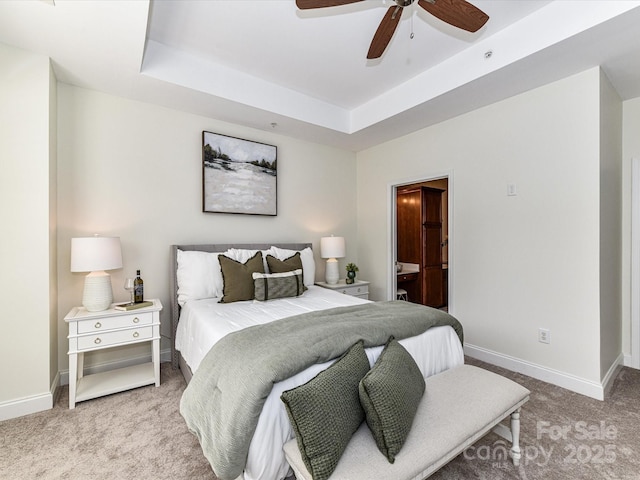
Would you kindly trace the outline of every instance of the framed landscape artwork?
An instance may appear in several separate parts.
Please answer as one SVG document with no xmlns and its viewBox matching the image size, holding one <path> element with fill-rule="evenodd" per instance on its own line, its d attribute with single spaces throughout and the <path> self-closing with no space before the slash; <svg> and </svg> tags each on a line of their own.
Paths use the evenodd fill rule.
<svg viewBox="0 0 640 480">
<path fill-rule="evenodd" d="M 203 212 L 248 214 L 277 216 L 277 148 L 274 146 L 214 133 L 203 131 Z"/>
</svg>

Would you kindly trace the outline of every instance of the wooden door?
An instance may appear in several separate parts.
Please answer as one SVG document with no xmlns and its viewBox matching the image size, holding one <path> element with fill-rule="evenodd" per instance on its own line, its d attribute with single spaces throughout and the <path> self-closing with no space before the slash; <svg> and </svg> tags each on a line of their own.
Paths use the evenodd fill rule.
<svg viewBox="0 0 640 480">
<path fill-rule="evenodd" d="M 421 250 L 421 231 L 420 226 L 422 222 L 421 201 L 421 193 L 420 189 L 397 193 L 397 260 L 401 262 L 421 264 L 422 253 Z"/>
<path fill-rule="evenodd" d="M 446 305 L 443 279 L 442 256 L 442 191 L 437 189 L 422 187 L 422 218 L 423 222 L 422 237 L 422 304 L 434 307 L 441 307 Z"/>
<path fill-rule="evenodd" d="M 398 192 L 396 206 L 397 204 L 397 261 L 405 263 L 422 264 L 422 201 L 420 187 L 415 189 L 406 191 Z M 402 281 L 397 287 L 407 289 L 409 302 L 422 303 L 422 275 L 410 275 L 410 281 Z"/>
</svg>

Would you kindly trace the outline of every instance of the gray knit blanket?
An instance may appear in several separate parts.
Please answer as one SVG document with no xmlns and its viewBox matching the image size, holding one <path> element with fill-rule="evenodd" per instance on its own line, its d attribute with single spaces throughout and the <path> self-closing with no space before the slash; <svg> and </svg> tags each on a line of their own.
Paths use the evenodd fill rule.
<svg viewBox="0 0 640 480">
<path fill-rule="evenodd" d="M 463 342 L 463 328 L 454 317 L 440 310 L 402 301 L 391 301 L 336 308 L 289 317 L 267 324 L 254 326 L 229 334 L 215 344 L 203 360 L 183 394 L 180 405 L 180 411 L 190 429 L 197 437 L 205 455 L 217 476 L 223 480 L 235 480 L 244 470 L 250 444 L 264 403 L 274 384 L 298 373 L 312 365 L 322 363 L 340 356 L 359 340 L 363 340 L 365 347 L 384 345 L 392 334 L 397 340 L 418 335 L 432 327 L 450 324 Z"/>
</svg>

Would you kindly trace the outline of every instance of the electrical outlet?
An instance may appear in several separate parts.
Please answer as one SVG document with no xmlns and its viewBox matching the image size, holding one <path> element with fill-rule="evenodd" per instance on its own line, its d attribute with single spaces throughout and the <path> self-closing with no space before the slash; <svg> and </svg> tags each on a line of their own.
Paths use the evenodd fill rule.
<svg viewBox="0 0 640 480">
<path fill-rule="evenodd" d="M 539 342 L 549 344 L 550 342 L 550 333 L 549 329 L 539 328 L 538 335 Z"/>
</svg>

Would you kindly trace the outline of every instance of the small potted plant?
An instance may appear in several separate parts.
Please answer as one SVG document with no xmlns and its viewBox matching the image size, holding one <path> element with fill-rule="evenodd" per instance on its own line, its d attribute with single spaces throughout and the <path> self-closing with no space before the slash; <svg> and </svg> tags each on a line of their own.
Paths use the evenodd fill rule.
<svg viewBox="0 0 640 480">
<path fill-rule="evenodd" d="M 347 275 L 346 282 L 348 284 L 353 284 L 355 280 L 356 274 L 359 270 L 356 264 L 352 263 L 348 263 L 346 266 Z"/>
</svg>

